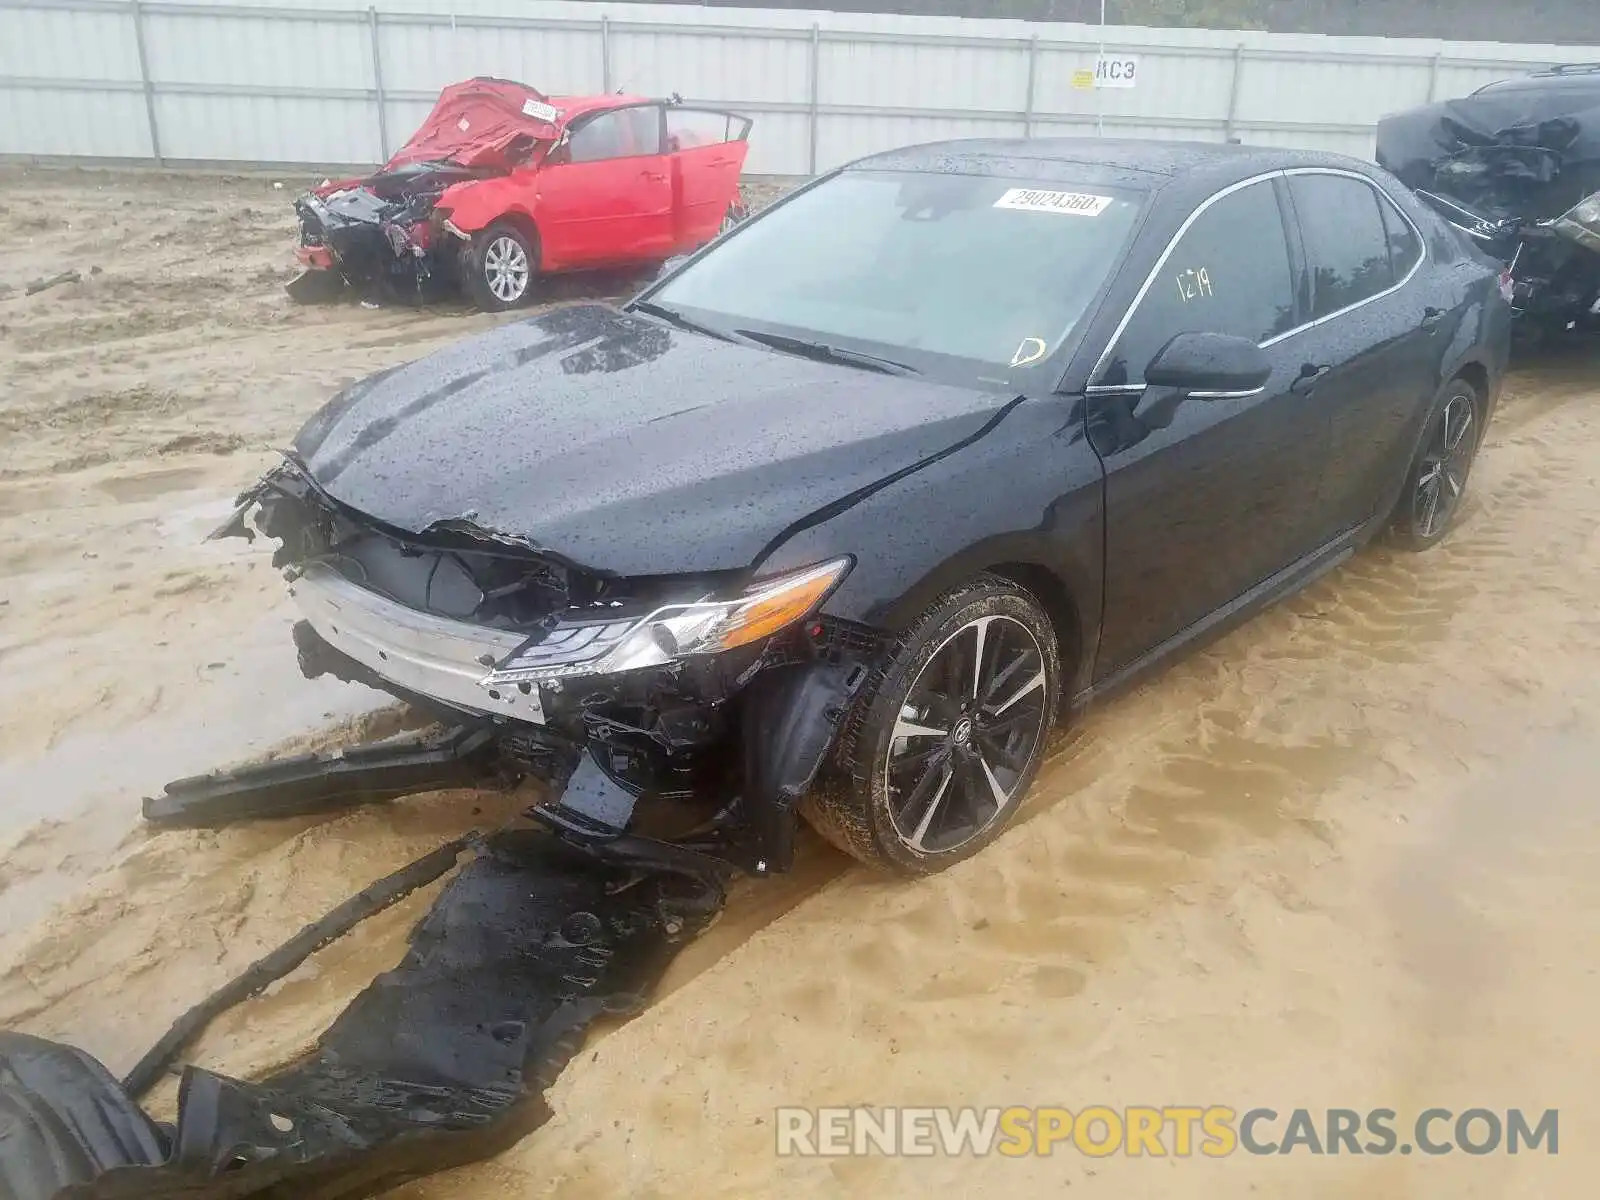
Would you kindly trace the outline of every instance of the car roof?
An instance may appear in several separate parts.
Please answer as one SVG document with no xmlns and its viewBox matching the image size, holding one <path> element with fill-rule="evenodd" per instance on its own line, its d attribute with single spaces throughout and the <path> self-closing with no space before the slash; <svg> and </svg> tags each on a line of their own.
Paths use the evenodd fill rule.
<svg viewBox="0 0 1600 1200">
<path fill-rule="evenodd" d="M 652 98 L 618 93 L 608 93 L 588 96 L 549 96 L 549 103 L 561 110 L 561 122 L 565 123 L 580 115 L 602 110 L 652 102 Z"/>
<path fill-rule="evenodd" d="M 1567 64 L 1491 83 L 1477 90 L 1474 95 L 1520 91 L 1541 91 L 1555 89 L 1600 93 L 1600 63 Z"/>
<path fill-rule="evenodd" d="M 1353 158 L 1332 153 L 1226 143 L 1106 138 L 1040 138 L 1032 139 L 962 139 L 906 147 L 865 157 L 850 164 L 846 169 L 1008 176 L 1054 182 L 1095 183 L 1152 192 L 1179 178 L 1203 177 L 1207 182 L 1219 183 L 1292 167 L 1321 166 L 1372 172 L 1371 166 Z"/>
</svg>

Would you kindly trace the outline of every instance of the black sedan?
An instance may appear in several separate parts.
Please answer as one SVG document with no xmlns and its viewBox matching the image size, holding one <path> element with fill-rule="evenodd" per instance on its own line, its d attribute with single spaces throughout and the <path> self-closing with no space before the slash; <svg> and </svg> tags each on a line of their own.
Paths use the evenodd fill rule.
<svg viewBox="0 0 1600 1200">
<path fill-rule="evenodd" d="M 729 861 L 757 871 L 788 866 L 795 809 L 858 859 L 910 873 L 940 870 L 994 840 L 1017 813 L 1057 719 L 1314 579 L 1381 533 L 1420 551 L 1446 536 L 1501 386 L 1511 323 L 1501 270 L 1385 172 L 1346 157 L 1219 145 L 1039 140 L 933 144 L 870 157 L 816 180 L 695 255 L 621 309 L 580 305 L 517 321 L 351 386 L 316 415 L 223 531 L 275 536 L 304 620 L 296 630 L 303 669 L 378 685 L 496 742 L 502 767 L 551 776 L 564 790 L 540 815 L 563 836 L 681 862 Z M 682 828 L 646 833 L 635 805 L 644 797 L 684 801 Z"/>
</svg>

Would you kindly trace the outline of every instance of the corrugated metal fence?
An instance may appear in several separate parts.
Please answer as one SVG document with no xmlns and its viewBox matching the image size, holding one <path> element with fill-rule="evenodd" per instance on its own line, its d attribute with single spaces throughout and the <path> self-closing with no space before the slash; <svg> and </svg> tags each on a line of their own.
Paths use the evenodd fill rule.
<svg viewBox="0 0 1600 1200">
<path fill-rule="evenodd" d="M 380 162 L 420 122 L 441 85 L 476 73 L 518 78 L 556 95 L 617 89 L 719 103 L 756 117 L 750 169 L 759 173 L 807 173 L 889 146 L 946 137 L 1104 133 L 1301 145 L 1367 155 L 1375 121 L 1386 111 L 1467 92 L 1484 82 L 1566 59 L 1600 59 L 1600 49 L 1121 28 L 1108 31 L 1107 52 L 1141 56 L 1137 88 L 1089 90 L 1074 86 L 1074 73 L 1094 66 L 1101 32 L 1093 27 L 998 21 L 619 5 L 615 10 L 561 3 L 461 0 L 454 12 L 428 11 L 407 0 L 361 9 L 330 7 L 339 0 L 197 4 L 147 0 L 0 0 L 0 154 L 166 161 L 332 164 Z"/>
</svg>

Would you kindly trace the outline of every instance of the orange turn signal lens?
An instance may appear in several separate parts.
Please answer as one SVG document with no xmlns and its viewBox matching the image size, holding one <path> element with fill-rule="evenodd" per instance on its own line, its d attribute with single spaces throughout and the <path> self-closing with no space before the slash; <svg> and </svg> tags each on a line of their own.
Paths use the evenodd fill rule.
<svg viewBox="0 0 1600 1200">
<path fill-rule="evenodd" d="M 717 633 L 717 650 L 727 650 L 766 638 L 802 619 L 814 610 L 843 577 L 851 565 L 850 559 L 840 558 L 757 584 L 747 591 L 744 597 L 733 605 Z"/>
</svg>

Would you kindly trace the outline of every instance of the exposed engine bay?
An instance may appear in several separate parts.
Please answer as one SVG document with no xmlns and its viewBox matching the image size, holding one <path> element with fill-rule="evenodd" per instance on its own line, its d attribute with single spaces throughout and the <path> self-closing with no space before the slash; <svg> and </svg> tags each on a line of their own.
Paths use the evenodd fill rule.
<svg viewBox="0 0 1600 1200">
<path fill-rule="evenodd" d="M 504 172 L 491 168 L 466 168 L 443 160 L 407 163 L 363 179 L 326 184 L 297 198 L 294 206 L 299 225 L 298 257 L 308 269 L 288 285 L 291 297 L 304 302 L 332 298 L 347 286 L 358 292 L 423 303 L 448 295 L 460 287 L 454 263 L 463 243 L 444 234 L 434 214 L 437 201 L 447 188 L 459 183 L 493 177 Z M 456 254 L 434 252 L 449 241 Z"/>
<path fill-rule="evenodd" d="M 1385 118 L 1378 127 L 1377 159 L 1472 240 L 1479 249 L 1506 264 L 1511 273 L 1513 303 L 1525 326 L 1558 330 L 1600 329 L 1600 74 L 1588 67 L 1571 67 L 1490 86 L 1469 97 L 1415 109 Z"/>
</svg>

